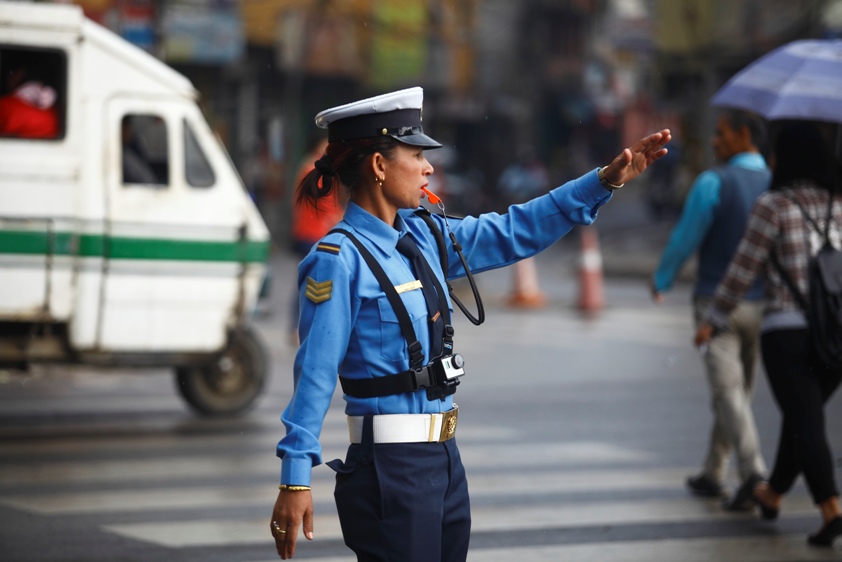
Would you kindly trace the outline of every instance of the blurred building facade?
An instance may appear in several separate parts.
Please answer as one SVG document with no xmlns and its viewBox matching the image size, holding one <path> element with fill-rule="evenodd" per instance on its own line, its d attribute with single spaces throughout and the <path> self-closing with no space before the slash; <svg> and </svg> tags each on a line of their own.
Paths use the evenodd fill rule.
<svg viewBox="0 0 842 562">
<path fill-rule="evenodd" d="M 440 188 L 451 193 L 455 211 L 473 212 L 490 207 L 501 171 L 524 153 L 538 155 L 555 184 L 607 162 L 624 145 L 645 133 L 667 126 L 675 132 L 678 159 L 669 166 L 670 174 L 662 179 L 668 203 L 679 203 L 688 180 L 711 161 L 707 145 L 713 119 L 707 100 L 735 72 L 772 48 L 797 38 L 830 36 L 842 30 L 842 0 L 348 0 L 74 0 L 92 17 L 187 75 L 201 93 L 204 112 L 227 147 L 281 245 L 287 240 L 286 222 L 294 191 L 292 180 L 308 138 L 317 132 L 311 119 L 320 109 L 414 84 L 425 87 L 425 123 L 432 135 L 447 145 L 436 172 L 448 180 Z"/>
<path fill-rule="evenodd" d="M 676 108 L 682 118 L 680 122 L 684 151 L 683 163 L 689 175 L 693 176 L 711 164 L 709 141 L 715 117 L 708 101 L 718 88 L 735 73 L 757 58 L 783 44 L 797 39 L 831 37 L 842 28 L 828 19 L 828 15 L 842 6 L 839 1 L 829 0 L 657 0 L 656 11 L 659 15 L 656 39 L 655 79 L 653 85 L 664 108 Z"/>
</svg>

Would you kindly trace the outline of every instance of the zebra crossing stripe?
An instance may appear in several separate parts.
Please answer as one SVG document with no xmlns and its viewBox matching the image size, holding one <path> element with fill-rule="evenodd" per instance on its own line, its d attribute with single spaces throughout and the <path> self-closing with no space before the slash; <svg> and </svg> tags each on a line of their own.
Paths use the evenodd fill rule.
<svg viewBox="0 0 842 562">
<path fill-rule="evenodd" d="M 0 478 L 6 485 L 31 483 L 58 484 L 93 482 L 152 482 L 180 477 L 220 477 L 242 475 L 245 469 L 253 476 L 278 477 L 280 470 L 279 461 L 273 457 L 271 451 L 230 456 L 198 454 L 193 451 L 181 452 L 176 451 L 164 458 L 156 456 L 142 458 L 143 447 L 139 443 L 132 452 L 139 453 L 141 458 L 76 460 L 63 460 L 59 455 L 34 473 L 27 465 L 0 464 Z M 466 468 L 470 471 L 483 466 L 493 466 L 497 469 L 513 468 L 522 469 L 526 458 L 530 459 L 529 467 L 553 472 L 582 464 L 601 463 L 629 463 L 646 461 L 646 453 L 604 443 L 592 442 L 562 442 L 542 445 L 539 449 L 530 443 L 513 443 L 507 445 L 507 455 L 501 457 L 499 443 L 460 445 L 460 451 Z M 344 456 L 348 441 L 347 426 L 322 434 L 325 460 Z M 664 482 L 682 481 L 694 468 L 682 473 L 673 470 L 664 475 Z M 333 481 L 333 472 L 321 465 L 314 470 L 313 477 Z M 229 441 L 220 440 L 211 442 L 197 442 L 199 448 L 223 445 Z M 566 481 L 584 483 L 591 471 L 579 477 Z"/>
<path fill-rule="evenodd" d="M 554 530 L 574 527 L 643 524 L 668 521 L 687 523 L 745 519 L 745 514 L 734 514 L 723 511 L 715 500 L 703 501 L 692 498 L 677 498 L 661 500 L 641 500 L 618 502 L 597 502 L 547 506 L 533 505 L 476 508 L 472 509 L 472 533 L 496 533 L 517 531 Z M 224 545 L 265 543 L 271 539 L 268 529 L 268 519 L 240 520 L 213 520 L 162 521 L 104 525 L 101 529 L 124 537 L 173 548 L 219 546 Z M 341 540 L 341 530 L 335 512 L 323 513 L 314 518 L 314 534 L 319 540 Z M 808 497 L 804 496 L 788 498 L 787 517 L 815 516 L 815 509 Z M 684 560 L 680 557 L 671 559 Z"/>
<path fill-rule="evenodd" d="M 242 504 L 268 502 L 267 497 L 273 495 L 275 471 L 267 472 L 266 484 L 239 486 L 197 486 L 174 488 L 168 487 L 119 490 L 88 490 L 77 492 L 65 492 L 53 490 L 46 494 L 8 494 L 0 497 L 0 504 L 35 513 L 57 515 L 122 511 L 134 512 L 175 508 L 223 508 L 231 505 L 233 499 Z M 528 478 L 513 480 L 507 475 L 482 473 L 472 476 L 469 484 L 472 497 L 504 497 L 586 491 L 659 490 L 675 485 L 689 469 L 675 469 L 559 471 L 551 469 L 540 471 L 531 471 Z M 333 503 L 333 473 L 325 468 L 313 482 L 312 494 L 316 502 Z M 158 478 L 171 477 L 176 473 L 171 463 L 159 468 Z M 189 466 L 198 468 L 206 461 L 194 458 Z M 53 483 L 60 488 L 63 482 L 59 479 Z M 276 468 L 276 463 L 269 463 L 269 467 Z M 95 472 L 92 482 L 97 482 Z"/>
<path fill-rule="evenodd" d="M 643 541 L 625 541 L 553 546 L 533 546 L 472 550 L 468 553 L 468 562 L 508 562 L 515 560 L 522 562 L 550 562 L 565 561 L 612 562 L 669 561 L 694 562 L 709 562 L 715 560 L 728 560 L 746 562 L 767 562 L 773 560 L 791 560 L 790 556 L 799 556 L 798 560 L 830 560 L 839 554 L 807 551 L 803 534 L 771 535 L 765 533 L 754 536 L 735 538 L 701 538 Z M 319 562 L 353 562 L 352 558 L 319 559 Z"/>
<path fill-rule="evenodd" d="M 621 541 L 606 543 L 551 546 L 529 546 L 505 548 L 481 549 L 472 548 L 468 554 L 468 562 L 548 562 L 569 561 L 608 562 L 674 561 L 689 562 L 709 562 L 713 560 L 738 560 L 742 562 L 767 562 L 771 560 L 785 560 L 787 555 L 806 553 L 800 560 L 834 560 L 839 553 L 812 551 L 811 556 L 805 551 L 803 534 L 770 535 L 735 538 L 702 538 L 675 540 L 633 541 Z M 318 562 L 355 562 L 356 558 L 352 553 L 347 556 L 317 558 Z M 277 562 L 276 558 L 248 562 Z"/>
<path fill-rule="evenodd" d="M 234 544 L 269 544 L 272 540 L 269 529 L 269 518 L 257 520 L 202 520 L 108 525 L 102 526 L 103 530 L 128 538 L 156 544 L 160 546 L 173 548 L 222 546 Z M 314 534 L 315 540 L 341 539 L 341 531 L 338 519 L 334 516 L 318 516 L 314 516 Z"/>
</svg>

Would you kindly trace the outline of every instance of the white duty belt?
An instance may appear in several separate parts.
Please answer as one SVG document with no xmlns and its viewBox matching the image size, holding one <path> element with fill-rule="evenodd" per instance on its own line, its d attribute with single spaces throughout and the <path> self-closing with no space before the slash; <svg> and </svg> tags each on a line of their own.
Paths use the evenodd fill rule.
<svg viewBox="0 0 842 562">
<path fill-rule="evenodd" d="M 372 417 L 373 439 L 375 444 L 396 443 L 442 442 L 451 439 L 455 436 L 458 416 L 458 406 L 454 404 L 452 409 L 446 412 L 430 414 L 396 414 L 376 415 Z M 362 440 L 362 436 L 364 416 L 347 416 L 351 444 L 359 444 Z"/>
</svg>

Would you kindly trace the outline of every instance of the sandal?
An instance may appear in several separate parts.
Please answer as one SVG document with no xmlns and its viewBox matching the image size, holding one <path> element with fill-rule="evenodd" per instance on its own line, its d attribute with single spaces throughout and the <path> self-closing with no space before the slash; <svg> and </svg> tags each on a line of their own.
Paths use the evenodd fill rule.
<svg viewBox="0 0 842 562">
<path fill-rule="evenodd" d="M 758 488 L 763 489 L 770 489 L 768 482 L 762 481 L 756 484 L 752 491 L 752 500 L 759 506 L 763 520 L 775 520 L 779 514 L 779 508 L 767 505 L 758 497 L 757 492 Z"/>
</svg>

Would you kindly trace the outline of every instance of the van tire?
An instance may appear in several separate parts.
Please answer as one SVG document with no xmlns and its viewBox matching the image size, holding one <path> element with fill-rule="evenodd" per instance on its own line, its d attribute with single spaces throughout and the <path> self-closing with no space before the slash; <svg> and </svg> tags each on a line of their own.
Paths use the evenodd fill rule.
<svg viewBox="0 0 842 562">
<path fill-rule="evenodd" d="M 265 347 L 253 329 L 244 326 L 232 332 L 226 350 L 211 364 L 182 367 L 176 368 L 176 382 L 179 393 L 194 411 L 205 416 L 227 416 L 239 414 L 248 409 L 262 392 L 268 375 L 268 354 Z"/>
</svg>

